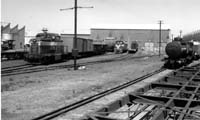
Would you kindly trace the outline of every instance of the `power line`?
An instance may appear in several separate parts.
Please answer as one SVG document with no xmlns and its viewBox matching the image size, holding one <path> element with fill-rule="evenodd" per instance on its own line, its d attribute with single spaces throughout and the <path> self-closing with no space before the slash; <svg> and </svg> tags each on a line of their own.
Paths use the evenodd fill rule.
<svg viewBox="0 0 200 120">
<path fill-rule="evenodd" d="M 72 54 L 74 58 L 74 70 L 77 70 L 77 58 L 78 54 L 77 43 L 77 8 L 95 8 L 93 6 L 85 7 L 77 6 L 77 0 L 74 0 L 74 7 L 62 9 L 60 9 L 60 11 L 69 10 L 73 10 L 74 8 L 74 43 L 73 47 Z"/>
</svg>

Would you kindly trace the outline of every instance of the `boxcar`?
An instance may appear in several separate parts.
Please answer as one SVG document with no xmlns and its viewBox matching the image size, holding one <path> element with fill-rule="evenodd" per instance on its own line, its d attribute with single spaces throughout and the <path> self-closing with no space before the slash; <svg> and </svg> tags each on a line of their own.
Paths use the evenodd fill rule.
<svg viewBox="0 0 200 120">
<path fill-rule="evenodd" d="M 79 55 L 79 56 L 83 57 L 81 56 L 89 56 L 93 54 L 94 53 L 93 44 L 93 40 L 84 38 L 77 38 L 77 47 Z M 72 50 L 74 46 L 74 42 L 73 38 L 70 38 L 62 36 L 61 38 L 63 41 L 64 46 L 68 46 L 68 50 L 70 57 L 72 54 Z"/>
</svg>

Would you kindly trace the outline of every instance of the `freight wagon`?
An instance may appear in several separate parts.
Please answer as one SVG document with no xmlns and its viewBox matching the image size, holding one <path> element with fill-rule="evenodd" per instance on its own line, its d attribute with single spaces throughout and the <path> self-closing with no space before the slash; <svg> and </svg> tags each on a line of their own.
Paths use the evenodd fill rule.
<svg viewBox="0 0 200 120">
<path fill-rule="evenodd" d="M 93 55 L 94 50 L 93 45 L 93 40 L 84 38 L 77 38 L 77 43 L 78 57 L 90 56 Z M 74 47 L 74 42 L 73 38 L 70 39 L 64 36 L 61 36 L 62 41 L 63 39 L 63 44 L 66 46 L 68 46 L 68 56 L 72 56 L 72 51 Z"/>
</svg>

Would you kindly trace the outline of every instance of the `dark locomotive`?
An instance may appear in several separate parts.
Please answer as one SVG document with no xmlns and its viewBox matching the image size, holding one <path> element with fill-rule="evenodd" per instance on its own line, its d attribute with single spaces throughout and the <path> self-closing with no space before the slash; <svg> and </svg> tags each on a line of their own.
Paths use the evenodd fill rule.
<svg viewBox="0 0 200 120">
<path fill-rule="evenodd" d="M 198 59 L 199 54 L 198 51 L 200 47 L 200 45 L 195 45 L 193 41 L 183 41 L 185 40 L 179 37 L 178 37 L 176 38 L 172 42 L 168 43 L 165 49 L 166 53 L 168 56 L 168 57 L 165 62 L 164 66 L 168 68 L 178 68 L 182 66 L 186 65 L 192 62 L 193 60 Z"/>
<path fill-rule="evenodd" d="M 138 50 L 138 46 L 139 46 L 137 42 L 138 41 L 132 41 L 129 46 L 128 48 L 128 52 L 131 53 L 136 53 Z"/>
</svg>

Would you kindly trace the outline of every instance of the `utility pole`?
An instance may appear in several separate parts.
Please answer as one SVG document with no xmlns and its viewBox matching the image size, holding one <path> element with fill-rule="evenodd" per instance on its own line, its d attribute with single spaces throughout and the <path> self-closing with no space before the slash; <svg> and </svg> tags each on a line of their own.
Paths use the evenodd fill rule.
<svg viewBox="0 0 200 120">
<path fill-rule="evenodd" d="M 164 21 L 159 20 L 159 58 L 161 54 L 161 24 L 164 24 L 162 22 Z"/>
<path fill-rule="evenodd" d="M 81 7 L 77 6 L 77 0 L 74 0 L 74 7 L 70 8 L 62 9 L 60 9 L 60 11 L 67 10 L 73 10 L 74 8 L 74 42 L 73 47 L 72 54 L 74 58 L 74 70 L 77 70 L 77 58 L 78 54 L 77 43 L 77 8 L 93 8 L 93 6 L 89 7 Z"/>
</svg>

